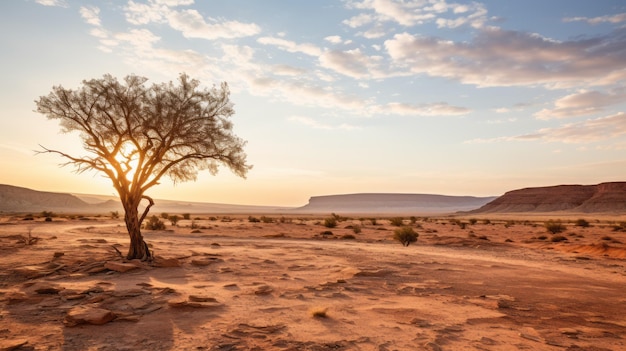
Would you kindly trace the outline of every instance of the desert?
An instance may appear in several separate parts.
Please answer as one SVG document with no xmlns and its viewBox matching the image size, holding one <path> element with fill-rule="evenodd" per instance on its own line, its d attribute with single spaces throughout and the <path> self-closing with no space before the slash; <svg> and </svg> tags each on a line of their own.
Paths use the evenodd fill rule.
<svg viewBox="0 0 626 351">
<path fill-rule="evenodd" d="M 49 217 L 4 214 L 0 223 L 1 258 L 0 295 L 0 350 L 618 350 L 626 348 L 626 298 L 623 291 L 626 281 L 625 216 L 558 213 L 565 231 L 553 235 L 544 227 L 547 220 L 556 218 L 554 213 L 417 216 L 374 216 L 246 214 L 195 214 L 172 225 L 165 218 L 166 229 L 142 231 L 155 259 L 149 262 L 123 259 L 129 241 L 123 220 L 104 215 L 45 214 Z M 399 221 L 419 233 L 418 241 L 405 248 L 392 238 Z M 336 219 L 336 227 L 326 226 L 328 217 Z"/>
</svg>

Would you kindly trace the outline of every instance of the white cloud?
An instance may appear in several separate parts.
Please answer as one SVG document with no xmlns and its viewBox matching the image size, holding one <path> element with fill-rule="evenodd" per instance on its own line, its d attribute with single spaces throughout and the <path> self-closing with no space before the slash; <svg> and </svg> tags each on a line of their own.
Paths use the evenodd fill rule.
<svg viewBox="0 0 626 351">
<path fill-rule="evenodd" d="M 582 90 L 576 93 L 565 96 L 555 101 L 553 109 L 543 109 L 533 115 L 540 119 L 563 118 L 572 117 L 597 113 L 603 111 L 606 106 L 623 103 L 626 99 L 626 89 L 622 88 L 612 90 L 607 93 L 596 91 Z"/>
<path fill-rule="evenodd" d="M 500 86 L 532 86 L 541 85 L 552 88 L 592 85 L 609 85 L 626 79 L 626 69 L 623 64 L 626 60 L 626 51 L 622 50 L 626 42 L 626 36 L 619 32 L 592 39 L 582 39 L 560 42 L 534 34 L 503 30 L 495 28 L 480 29 L 477 34 L 471 41 L 457 42 L 405 33 L 397 34 L 392 39 L 385 41 L 385 48 L 397 67 L 403 67 L 413 73 L 455 79 L 463 83 L 476 85 L 481 87 Z"/>
<path fill-rule="evenodd" d="M 183 11 L 173 11 L 168 16 L 168 22 L 172 28 L 180 31 L 184 37 L 191 38 L 198 38 L 211 40 L 221 38 L 237 38 L 251 36 L 260 33 L 260 27 L 252 23 L 244 23 L 236 21 L 228 21 L 220 23 L 207 23 L 199 12 L 195 10 L 185 10 Z"/>
<path fill-rule="evenodd" d="M 433 0 L 429 1 L 419 0 L 353 0 L 346 3 L 348 8 L 371 11 L 374 13 L 362 13 L 342 22 L 352 28 L 357 28 L 372 24 L 379 24 L 387 22 L 393 22 L 406 27 L 410 27 L 430 22 L 435 22 L 441 27 L 456 28 L 465 25 L 469 25 L 475 28 L 481 28 L 487 20 L 487 11 L 482 3 L 475 2 L 464 4 L 449 3 L 444 0 Z"/>
<path fill-rule="evenodd" d="M 36 4 L 37 3 L 41 5 L 55 7 L 63 7 L 67 8 L 68 6 L 67 2 L 64 0 L 36 0 Z"/>
<path fill-rule="evenodd" d="M 272 37 L 262 37 L 257 40 L 260 44 L 276 46 L 280 49 L 293 53 L 303 53 L 312 56 L 318 56 L 323 52 L 320 48 L 313 44 L 308 43 L 300 44 L 285 39 Z"/>
<path fill-rule="evenodd" d="M 436 103 L 416 105 L 395 102 L 375 107 L 375 113 L 389 115 L 412 116 L 442 116 L 463 115 L 469 113 L 469 109 L 462 107 L 452 106 L 447 103 Z"/>
<path fill-rule="evenodd" d="M 623 22 L 626 22 L 626 13 L 618 13 L 620 14 L 608 15 L 603 16 L 588 18 L 590 17 L 570 17 L 562 19 L 565 22 L 574 22 L 579 21 L 586 22 L 590 24 L 594 25 L 602 23 L 610 23 L 615 24 Z"/>
<path fill-rule="evenodd" d="M 245 37 L 255 35 L 260 32 L 260 27 L 253 23 L 244 23 L 237 21 L 220 21 L 210 18 L 206 21 L 204 17 L 196 10 L 192 9 L 178 10 L 173 9 L 173 7 L 182 6 L 193 4 L 193 1 L 179 0 L 152 0 L 147 3 L 137 3 L 131 0 L 124 9 L 126 18 L 129 23 L 136 25 L 144 25 L 152 22 L 159 23 L 166 23 L 172 28 L 181 32 L 182 35 L 187 38 L 196 38 L 212 40 L 222 38 L 228 39 Z"/>
<path fill-rule="evenodd" d="M 522 135 L 507 137 L 501 137 L 489 139 L 476 139 L 467 141 L 467 143 L 482 143 L 512 141 L 538 141 L 568 143 L 589 143 L 602 141 L 606 141 L 613 138 L 622 137 L 626 135 L 626 113 L 620 112 L 616 114 L 608 116 L 575 123 L 565 124 L 561 126 L 553 128 L 544 128 L 532 133 Z"/>
<path fill-rule="evenodd" d="M 340 44 L 342 41 L 341 37 L 337 35 L 332 35 L 334 36 L 328 36 L 323 39 L 333 44 Z"/>
<path fill-rule="evenodd" d="M 101 22 L 99 17 L 100 9 L 97 7 L 93 6 L 85 7 L 84 6 L 80 8 L 80 12 L 81 16 L 85 21 L 85 22 L 89 24 L 97 27 L 101 26 Z"/>
</svg>

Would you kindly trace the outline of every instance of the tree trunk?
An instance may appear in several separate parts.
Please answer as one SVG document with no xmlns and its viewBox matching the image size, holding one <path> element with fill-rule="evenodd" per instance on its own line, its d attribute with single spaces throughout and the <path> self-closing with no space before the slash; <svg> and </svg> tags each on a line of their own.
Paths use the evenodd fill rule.
<svg viewBox="0 0 626 351">
<path fill-rule="evenodd" d="M 138 214 L 138 201 L 129 201 L 129 203 L 124 203 L 125 217 L 124 217 L 126 226 L 130 239 L 130 244 L 128 253 L 126 258 L 130 260 L 133 259 L 139 259 L 143 261 L 151 259 L 152 255 L 147 245 L 143 239 L 141 232 L 141 221 Z M 144 215 L 141 219 L 146 216 Z M 148 209 L 147 207 L 146 214 Z"/>
</svg>

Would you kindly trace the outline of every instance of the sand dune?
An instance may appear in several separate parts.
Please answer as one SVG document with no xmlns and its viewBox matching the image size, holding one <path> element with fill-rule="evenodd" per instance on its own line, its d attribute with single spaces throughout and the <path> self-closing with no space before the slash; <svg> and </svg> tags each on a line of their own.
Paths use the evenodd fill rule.
<svg viewBox="0 0 626 351">
<path fill-rule="evenodd" d="M 157 257 L 153 262 L 124 262 L 113 247 L 124 252 L 128 241 L 121 222 L 99 218 L 79 221 L 57 218 L 51 223 L 39 219 L 26 223 L 19 218 L 4 218 L 0 223 L 0 297 L 1 311 L 0 350 L 452 350 L 617 350 L 626 348 L 626 303 L 623 291 L 626 281 L 624 233 L 614 231 L 613 225 L 603 221 L 585 229 L 568 224 L 565 242 L 552 242 L 542 226 L 529 220 L 480 222 L 473 225 L 446 218 L 419 220 L 412 225 L 421 234 L 417 243 L 405 248 L 392 240 L 393 227 L 383 218 L 374 225 L 370 220 L 348 219 L 329 231 L 316 217 L 275 219 L 272 223 L 249 222 L 246 216 L 219 217 L 214 221 L 205 216 L 197 220 L 179 222 L 179 226 L 165 231 L 144 232 Z M 363 231 L 354 234 L 353 225 L 360 225 Z M 31 232 L 31 246 L 25 243 Z"/>
</svg>

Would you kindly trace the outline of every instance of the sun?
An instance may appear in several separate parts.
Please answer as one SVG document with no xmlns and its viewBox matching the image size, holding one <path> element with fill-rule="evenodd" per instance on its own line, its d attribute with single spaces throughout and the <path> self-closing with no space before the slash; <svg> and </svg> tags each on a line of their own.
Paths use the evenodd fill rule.
<svg viewBox="0 0 626 351">
<path fill-rule="evenodd" d="M 114 155 L 115 160 L 120 166 L 127 180 L 132 181 L 139 165 L 139 161 L 140 153 L 135 146 L 130 143 L 125 143 L 119 150 L 115 156 Z"/>
</svg>

